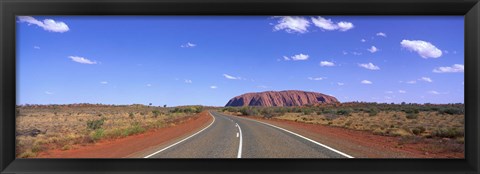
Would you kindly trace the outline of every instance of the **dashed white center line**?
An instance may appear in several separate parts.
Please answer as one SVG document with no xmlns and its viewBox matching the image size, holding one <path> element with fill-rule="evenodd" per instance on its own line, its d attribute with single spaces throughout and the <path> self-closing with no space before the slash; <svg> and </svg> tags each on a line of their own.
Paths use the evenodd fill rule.
<svg viewBox="0 0 480 174">
<path fill-rule="evenodd" d="M 243 142 L 242 137 L 242 132 L 240 127 L 237 122 L 236 124 L 235 122 L 237 129 L 238 127 L 239 133 L 237 133 L 237 137 L 238 137 L 240 138 L 239 142 L 239 146 L 237 158 L 241 158 L 242 150 L 242 142 L 243 144 L 242 140 Z"/>
<path fill-rule="evenodd" d="M 236 135 L 237 139 L 239 137 L 239 133 L 237 131 Z"/>
</svg>

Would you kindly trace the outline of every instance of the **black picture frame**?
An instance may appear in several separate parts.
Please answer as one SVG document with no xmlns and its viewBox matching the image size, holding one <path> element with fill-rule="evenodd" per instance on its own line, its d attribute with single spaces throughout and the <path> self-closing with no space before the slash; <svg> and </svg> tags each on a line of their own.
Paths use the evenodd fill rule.
<svg viewBox="0 0 480 174">
<path fill-rule="evenodd" d="M 480 64 L 478 60 L 480 56 L 480 5 L 478 0 L 105 0 L 101 1 L 95 0 L 0 0 L 0 34 L 1 42 L 0 51 L 1 55 L 0 63 L 0 173 L 446 173 L 479 173 L 480 168 L 479 119 L 479 72 Z M 465 16 L 465 159 L 314 159 L 181 159 L 15 159 L 15 96 L 16 92 L 15 35 L 16 15 L 460 15 Z"/>
</svg>

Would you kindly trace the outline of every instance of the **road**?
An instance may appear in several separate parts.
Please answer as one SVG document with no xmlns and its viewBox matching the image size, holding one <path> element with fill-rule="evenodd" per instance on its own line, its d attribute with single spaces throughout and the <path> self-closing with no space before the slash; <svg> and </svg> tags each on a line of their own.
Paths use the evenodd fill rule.
<svg viewBox="0 0 480 174">
<path fill-rule="evenodd" d="M 217 112 L 210 111 L 210 115 L 213 117 L 213 121 L 206 127 L 195 133 L 177 142 L 161 147 L 156 151 L 144 157 L 146 158 L 354 158 L 349 155 L 291 131 L 262 122 L 255 120 L 227 115 Z"/>
</svg>

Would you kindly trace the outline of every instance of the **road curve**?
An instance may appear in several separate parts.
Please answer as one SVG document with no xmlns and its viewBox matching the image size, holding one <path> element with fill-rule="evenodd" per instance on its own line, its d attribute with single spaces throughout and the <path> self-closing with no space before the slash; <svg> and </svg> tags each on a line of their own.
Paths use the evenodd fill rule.
<svg viewBox="0 0 480 174">
<path fill-rule="evenodd" d="M 281 128 L 270 125 L 254 120 L 232 116 L 216 112 L 210 111 L 211 116 L 214 117 L 213 121 L 209 126 L 186 138 L 161 149 L 147 156 L 149 158 L 351 158 L 351 156 L 297 134 Z"/>
</svg>

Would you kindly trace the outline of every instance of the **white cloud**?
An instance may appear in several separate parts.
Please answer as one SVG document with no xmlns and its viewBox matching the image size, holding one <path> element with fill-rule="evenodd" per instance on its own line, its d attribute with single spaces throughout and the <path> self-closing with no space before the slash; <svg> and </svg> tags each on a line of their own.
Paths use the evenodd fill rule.
<svg viewBox="0 0 480 174">
<path fill-rule="evenodd" d="M 96 61 L 92 61 L 86 58 L 77 56 L 69 56 L 70 59 L 75 62 L 83 64 L 97 64 L 97 62 Z"/>
<path fill-rule="evenodd" d="M 47 19 L 43 20 L 43 22 L 36 19 L 30 16 L 19 16 L 18 18 L 20 22 L 25 22 L 29 24 L 27 25 L 36 25 L 42 28 L 47 31 L 54 32 L 58 32 L 62 33 L 68 31 L 69 31 L 69 27 L 63 22 L 58 21 L 58 22 L 52 19 Z"/>
<path fill-rule="evenodd" d="M 372 84 L 372 82 L 368 80 L 362 80 L 361 83 L 364 84 Z"/>
<path fill-rule="evenodd" d="M 455 64 L 450 67 L 439 67 L 434 69 L 433 72 L 438 73 L 455 73 L 464 72 L 464 65 L 460 64 Z"/>
<path fill-rule="evenodd" d="M 435 46 L 429 42 L 424 41 L 420 40 L 402 40 L 401 44 L 402 46 L 403 47 L 408 49 L 408 50 L 417 52 L 422 58 L 438 58 L 442 56 L 442 51 Z"/>
<path fill-rule="evenodd" d="M 228 79 L 234 80 L 238 80 L 242 78 L 238 77 L 235 77 L 227 74 L 223 74 L 224 77 Z"/>
<path fill-rule="evenodd" d="M 441 94 L 439 92 L 432 90 L 433 91 L 428 91 L 429 94 L 437 95 Z"/>
<path fill-rule="evenodd" d="M 385 91 L 385 93 L 390 94 L 394 93 L 392 92 L 394 91 Z"/>
<path fill-rule="evenodd" d="M 291 56 L 291 59 L 295 61 L 302 60 L 307 60 L 309 57 L 309 55 L 302 54 L 298 54 L 298 55 Z"/>
<path fill-rule="evenodd" d="M 372 63 L 367 63 L 365 64 L 359 64 L 359 66 L 370 70 L 379 70 L 380 68 Z"/>
<path fill-rule="evenodd" d="M 106 81 L 101 81 L 100 83 L 104 85 L 108 84 L 108 82 Z"/>
<path fill-rule="evenodd" d="M 399 93 L 406 93 L 406 91 L 404 90 L 398 90 Z"/>
<path fill-rule="evenodd" d="M 320 66 L 323 66 L 321 67 L 326 66 L 335 66 L 335 63 L 327 61 L 322 61 L 320 62 Z"/>
<path fill-rule="evenodd" d="M 430 83 L 434 81 L 430 78 L 428 77 L 420 77 L 422 78 L 418 79 L 426 82 L 430 82 Z"/>
<path fill-rule="evenodd" d="M 283 56 L 283 59 L 286 61 L 290 60 L 290 58 L 286 56 Z"/>
<path fill-rule="evenodd" d="M 366 40 L 364 39 L 359 40 L 362 42 L 366 42 Z"/>
<path fill-rule="evenodd" d="M 344 83 L 338 82 L 337 85 L 342 86 L 344 85 Z"/>
<path fill-rule="evenodd" d="M 36 49 L 40 49 L 40 47 L 39 46 L 35 46 L 32 48 Z"/>
<path fill-rule="evenodd" d="M 183 48 L 192 48 L 197 46 L 198 45 L 188 42 L 187 43 L 180 46 Z"/>
<path fill-rule="evenodd" d="M 346 51 L 342 51 L 343 56 L 344 55 L 347 55 L 349 53 Z"/>
<path fill-rule="evenodd" d="M 190 84 L 192 83 L 192 80 L 187 79 L 183 82 Z"/>
<path fill-rule="evenodd" d="M 369 52 L 374 53 L 380 50 L 374 46 L 371 46 L 371 48 L 367 49 Z"/>
<path fill-rule="evenodd" d="M 376 32 L 376 36 L 388 37 L 387 36 L 385 33 L 381 32 L 377 33 Z"/>
<path fill-rule="evenodd" d="M 54 93 L 49 91 L 45 91 L 45 94 L 49 95 L 53 95 Z"/>
<path fill-rule="evenodd" d="M 294 32 L 300 33 L 304 33 L 308 32 L 308 28 L 310 24 L 310 22 L 306 19 L 302 17 L 289 16 L 285 16 L 283 17 L 274 17 L 276 18 L 280 18 L 277 23 L 279 23 L 274 26 L 274 31 L 284 30 L 288 33 L 296 33 Z"/>
<path fill-rule="evenodd" d="M 313 24 L 318 27 L 325 30 L 331 31 L 335 30 L 346 31 L 351 29 L 355 27 L 354 26 L 351 22 L 342 21 L 335 24 L 331 19 L 326 19 L 320 16 L 316 17 L 318 18 L 312 17 L 311 19 Z"/>
<path fill-rule="evenodd" d="M 415 84 L 417 82 L 414 80 L 410 81 L 405 82 L 408 84 Z"/>
<path fill-rule="evenodd" d="M 146 84 L 147 87 L 151 87 L 153 85 L 149 84 Z"/>
<path fill-rule="evenodd" d="M 210 86 L 211 89 L 217 89 L 219 87 L 215 86 Z"/>
<path fill-rule="evenodd" d="M 354 26 L 351 22 L 340 21 L 342 22 L 337 23 L 338 26 L 340 31 L 346 31 L 351 29 L 355 27 Z"/>
<path fill-rule="evenodd" d="M 318 80 L 323 80 L 326 78 L 322 77 L 308 77 L 309 80 L 320 81 Z"/>
</svg>

